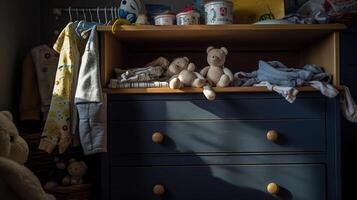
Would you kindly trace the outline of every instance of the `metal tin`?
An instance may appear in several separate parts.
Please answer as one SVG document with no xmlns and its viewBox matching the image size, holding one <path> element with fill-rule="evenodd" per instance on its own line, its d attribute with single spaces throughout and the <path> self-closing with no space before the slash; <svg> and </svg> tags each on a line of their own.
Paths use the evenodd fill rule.
<svg viewBox="0 0 357 200">
<path fill-rule="evenodd" d="M 162 15 L 157 15 L 155 18 L 155 25 L 174 25 L 175 19 L 176 18 L 175 15 L 171 14 L 160 14 Z"/>
<path fill-rule="evenodd" d="M 232 15 L 233 4 L 231 1 L 223 0 L 218 0 L 216 1 L 212 1 L 205 4 L 205 9 L 206 17 L 205 15 L 206 20 L 206 24 L 210 25 L 214 25 L 231 24 L 233 23 L 233 13 Z"/>
<path fill-rule="evenodd" d="M 199 24 L 200 14 L 196 12 L 192 11 L 188 11 L 190 12 L 182 12 L 176 15 L 177 23 L 177 25 L 192 25 Z"/>
</svg>

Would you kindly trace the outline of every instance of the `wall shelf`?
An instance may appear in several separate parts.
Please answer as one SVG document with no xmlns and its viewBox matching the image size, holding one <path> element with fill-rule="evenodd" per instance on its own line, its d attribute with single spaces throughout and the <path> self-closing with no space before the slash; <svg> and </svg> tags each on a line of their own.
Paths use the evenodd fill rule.
<svg viewBox="0 0 357 200">
<path fill-rule="evenodd" d="M 200 44 L 206 46 L 208 42 L 211 44 L 221 44 L 235 49 L 254 50 L 263 46 L 269 46 L 270 49 L 296 49 L 307 45 L 311 42 L 318 40 L 332 32 L 343 30 L 347 26 L 340 24 L 311 24 L 275 25 L 233 24 L 235 25 L 224 25 L 214 26 L 210 25 L 170 26 L 163 26 L 145 25 L 137 26 L 129 25 L 117 26 L 114 34 L 118 40 L 132 44 L 128 47 L 143 48 L 148 47 L 155 49 L 167 44 L 173 44 L 175 49 L 182 48 L 189 46 L 198 48 L 202 48 Z M 98 26 L 98 32 L 112 32 L 111 26 Z M 152 48 L 152 44 L 156 44 L 155 48 Z"/>
<path fill-rule="evenodd" d="M 290 67 L 301 67 L 305 64 L 315 64 L 324 68 L 333 78 L 332 82 L 334 86 L 338 87 L 340 83 L 339 76 L 339 32 L 347 27 L 341 24 L 304 24 L 282 25 L 258 25 L 234 24 L 232 25 L 221 25 L 217 26 L 201 25 L 180 26 L 126 25 L 116 27 L 113 35 L 111 26 L 98 26 L 97 29 L 99 33 L 101 42 L 101 64 L 102 84 L 105 88 L 113 76 L 113 69 L 117 67 L 124 68 L 142 67 L 147 63 L 158 57 L 163 56 L 171 60 L 174 58 L 185 56 L 189 57 L 191 62 L 195 63 L 198 69 L 205 67 L 207 65 L 205 49 L 209 46 L 214 46 L 218 47 L 223 46 L 227 47 L 229 51 L 225 65 L 234 73 L 240 71 L 244 71 L 249 72 L 257 69 L 259 60 L 278 60 Z M 120 93 L 164 93 L 201 92 L 201 89 L 187 89 L 176 91 L 159 88 L 149 88 L 147 89 L 128 89 L 106 90 L 107 92 Z M 267 89 L 247 88 L 231 88 L 227 89 L 215 89 L 219 92 L 263 92 Z"/>
<path fill-rule="evenodd" d="M 176 93 L 202 93 L 203 89 L 199 88 L 193 88 L 187 87 L 185 88 L 180 89 L 160 88 L 127 88 L 113 89 L 107 88 L 103 89 L 104 92 L 108 94 L 155 94 Z M 215 92 L 220 93 L 236 93 L 245 92 L 249 93 L 260 92 L 271 92 L 273 91 L 269 91 L 266 87 L 258 86 L 256 87 L 229 87 L 221 88 L 215 87 L 213 88 Z M 316 92 L 317 90 L 312 87 L 308 86 L 305 86 L 301 87 L 296 88 L 301 92 Z"/>
</svg>

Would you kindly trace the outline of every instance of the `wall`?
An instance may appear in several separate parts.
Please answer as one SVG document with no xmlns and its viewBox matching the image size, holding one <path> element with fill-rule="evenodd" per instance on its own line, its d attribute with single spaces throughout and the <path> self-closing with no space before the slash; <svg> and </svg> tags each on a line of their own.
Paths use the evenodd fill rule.
<svg viewBox="0 0 357 200">
<path fill-rule="evenodd" d="M 39 8 L 39 0 L 16 0 L 8 1 L 0 0 L 0 17 L 1 21 L 0 42 L 0 82 L 1 80 L 0 89 L 0 111 L 5 109 L 15 111 L 17 110 L 20 85 L 20 73 L 22 60 L 26 52 L 39 41 Z"/>
</svg>

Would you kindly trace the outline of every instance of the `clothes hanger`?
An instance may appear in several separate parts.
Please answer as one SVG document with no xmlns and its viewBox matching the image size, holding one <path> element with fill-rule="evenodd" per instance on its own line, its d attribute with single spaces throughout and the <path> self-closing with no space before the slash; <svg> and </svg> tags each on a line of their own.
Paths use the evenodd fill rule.
<svg viewBox="0 0 357 200">
<path fill-rule="evenodd" d="M 97 7 L 97 15 L 98 23 L 101 24 L 100 16 L 99 11 L 99 7 Z"/>
<path fill-rule="evenodd" d="M 85 9 L 83 8 L 82 10 L 84 18 L 84 21 L 87 21 L 87 18 L 85 13 Z"/>
<path fill-rule="evenodd" d="M 109 24 L 108 23 L 107 12 L 107 8 L 105 6 L 104 10 L 105 16 L 105 25 Z"/>
<path fill-rule="evenodd" d="M 93 18 L 91 10 L 89 8 L 89 11 L 91 22 L 93 22 Z"/>
<path fill-rule="evenodd" d="M 71 7 L 68 8 L 68 9 L 70 20 L 71 23 L 73 20 L 71 12 Z"/>
</svg>

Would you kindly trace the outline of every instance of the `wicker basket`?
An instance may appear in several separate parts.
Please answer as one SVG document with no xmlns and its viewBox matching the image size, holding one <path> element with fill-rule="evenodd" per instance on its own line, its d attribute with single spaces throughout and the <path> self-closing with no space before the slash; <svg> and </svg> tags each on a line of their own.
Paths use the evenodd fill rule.
<svg viewBox="0 0 357 200">
<path fill-rule="evenodd" d="M 91 186 L 90 184 L 80 184 L 82 185 L 63 186 L 58 186 L 47 190 L 45 191 L 55 196 L 57 200 L 90 200 L 91 194 L 91 190 L 90 192 Z"/>
</svg>

